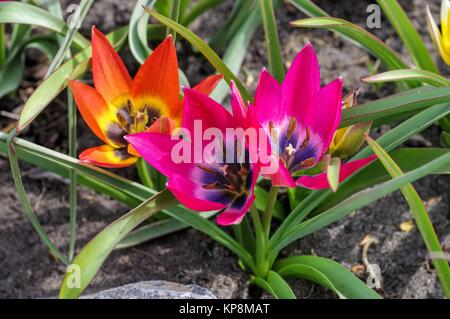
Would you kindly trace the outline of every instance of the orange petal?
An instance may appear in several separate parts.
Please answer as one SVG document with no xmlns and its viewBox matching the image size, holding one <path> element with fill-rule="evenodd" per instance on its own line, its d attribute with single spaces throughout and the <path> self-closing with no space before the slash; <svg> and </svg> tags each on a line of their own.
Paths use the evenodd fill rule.
<svg viewBox="0 0 450 319">
<path fill-rule="evenodd" d="M 92 69 L 94 82 L 95 86 L 107 103 L 109 103 L 119 96 L 130 92 L 132 82 L 129 74 L 123 62 L 106 37 L 94 27 L 92 29 Z"/>
<path fill-rule="evenodd" d="M 102 96 L 93 88 L 81 82 L 70 80 L 69 83 L 71 89 L 75 100 L 79 110 L 84 120 L 93 132 L 102 140 L 106 143 L 109 143 L 100 125 L 100 119 L 103 119 L 111 114 L 109 114 L 108 106 Z"/>
<path fill-rule="evenodd" d="M 210 95 L 215 88 L 222 79 L 224 77 L 220 74 L 216 74 L 218 75 L 213 75 L 206 78 L 198 84 L 192 88 L 194 90 L 201 93 L 202 93 L 206 95 Z"/>
<path fill-rule="evenodd" d="M 126 167 L 134 164 L 138 159 L 134 156 L 129 154 L 126 148 L 117 149 L 109 145 L 104 145 L 96 147 L 90 148 L 82 152 L 79 157 L 82 162 L 102 167 L 111 168 L 117 168 Z"/>
<path fill-rule="evenodd" d="M 146 105 L 156 110 L 162 115 L 168 116 L 174 119 L 181 117 L 182 110 L 179 109 L 179 97 L 180 93 L 178 71 L 178 63 L 175 48 L 171 37 L 169 35 L 153 52 L 140 68 L 133 81 L 131 95 L 134 106 L 138 109 Z"/>
</svg>

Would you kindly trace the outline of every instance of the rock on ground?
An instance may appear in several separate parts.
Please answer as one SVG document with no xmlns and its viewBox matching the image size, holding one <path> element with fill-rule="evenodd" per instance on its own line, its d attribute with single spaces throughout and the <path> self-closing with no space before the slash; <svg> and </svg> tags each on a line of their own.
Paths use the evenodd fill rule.
<svg viewBox="0 0 450 319">
<path fill-rule="evenodd" d="M 205 288 L 195 285 L 183 285 L 172 282 L 157 280 L 159 281 L 143 281 L 97 292 L 93 294 L 85 296 L 81 299 L 216 299 L 216 296 L 212 292 Z"/>
</svg>

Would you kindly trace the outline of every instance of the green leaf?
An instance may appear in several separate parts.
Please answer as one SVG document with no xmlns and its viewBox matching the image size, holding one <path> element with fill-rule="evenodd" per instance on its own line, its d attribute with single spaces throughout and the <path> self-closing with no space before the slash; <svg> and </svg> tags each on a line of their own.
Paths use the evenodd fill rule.
<svg viewBox="0 0 450 319">
<path fill-rule="evenodd" d="M 418 81 L 435 86 L 450 86 L 450 80 L 448 80 L 442 76 L 429 71 L 422 70 L 416 69 L 401 69 L 389 71 L 371 76 L 363 79 L 364 82 L 369 83 L 381 83 L 398 81 L 409 80 L 414 80 Z"/>
<path fill-rule="evenodd" d="M 57 54 L 51 63 L 47 71 L 46 78 L 57 68 L 61 65 L 65 57 L 70 57 L 70 48 L 71 44 L 74 39 L 77 29 L 77 25 L 81 25 L 94 1 L 92 0 L 82 0 L 75 13 L 68 30 L 64 38 L 61 42 L 60 47 Z"/>
<path fill-rule="evenodd" d="M 332 158 L 327 166 L 327 171 L 326 171 L 328 183 L 329 183 L 332 190 L 334 193 L 338 189 L 339 183 L 339 179 L 341 162 L 339 158 L 335 157 L 333 158 Z"/>
<path fill-rule="evenodd" d="M 39 26 L 63 35 L 67 33 L 68 28 L 65 22 L 57 18 L 45 10 L 32 5 L 14 1 L 0 3 L 0 23 L 23 24 Z M 89 41 L 84 38 L 79 32 L 74 34 L 74 42 L 78 47 L 79 49 L 83 49 L 89 45 Z"/>
<path fill-rule="evenodd" d="M 255 204 L 259 211 L 264 211 L 267 205 L 267 200 L 268 192 L 261 187 L 257 185 L 254 191 L 256 199 L 255 200 Z M 282 220 L 284 219 L 286 215 L 286 211 L 279 201 L 276 201 L 275 204 L 273 212 L 273 217 L 277 218 L 278 220 Z"/>
<path fill-rule="evenodd" d="M 351 182 L 340 185 L 338 191 L 330 196 L 320 205 L 314 210 L 313 215 L 315 215 L 328 209 L 336 205 L 353 194 L 367 188 L 386 181 L 390 179 L 390 175 L 384 170 L 382 164 L 378 161 L 377 161 L 355 173 L 352 177 Z M 420 167 L 446 153 L 450 151 L 442 148 L 405 148 L 390 152 L 389 154 L 394 160 L 400 166 L 402 170 L 407 172 Z M 441 170 L 433 173 L 435 174 L 450 174 L 450 162 L 449 165 Z"/>
<path fill-rule="evenodd" d="M 181 22 L 182 25 L 187 26 L 192 23 L 195 19 L 203 13 L 210 9 L 214 8 L 215 6 L 219 5 L 225 1 L 223 0 L 197 0 L 193 5 L 189 12 L 184 16 Z"/>
<path fill-rule="evenodd" d="M 411 21 L 396 0 L 377 0 L 378 3 L 394 28 L 402 41 L 410 53 L 412 58 L 416 65 L 422 69 L 435 73 L 439 73 L 438 69 L 434 63 L 432 58 L 425 45 Z"/>
<path fill-rule="evenodd" d="M 227 49 L 223 57 L 223 61 L 230 69 L 233 73 L 237 74 L 241 67 L 254 34 L 261 22 L 261 18 L 259 10 L 253 11 L 248 15 L 247 14 L 245 21 L 235 33 L 232 39 L 227 44 Z M 210 96 L 217 101 L 222 102 L 229 93 L 230 89 L 225 80 L 222 80 Z"/>
<path fill-rule="evenodd" d="M 202 40 L 196 35 L 183 26 L 161 15 L 155 11 L 150 9 L 146 9 L 149 14 L 161 23 L 165 25 L 175 31 L 181 36 L 191 43 L 195 48 L 199 50 L 218 72 L 223 75 L 228 84 L 232 81 L 234 81 L 241 94 L 244 100 L 251 101 L 253 100 L 247 90 L 237 77 L 229 68 L 206 43 Z"/>
<path fill-rule="evenodd" d="M 333 260 L 316 256 L 294 256 L 279 260 L 273 267 L 282 277 L 291 277 L 307 279 L 323 286 L 335 292 L 340 298 L 363 299 L 381 299 L 381 296 L 371 289 L 353 274 L 348 270 Z"/>
<path fill-rule="evenodd" d="M 140 64 L 143 64 L 146 58 L 151 54 L 152 50 L 148 47 L 147 40 L 147 27 L 149 16 L 145 12 L 144 7 L 153 7 L 157 0 L 140 0 L 137 1 L 132 13 L 129 24 L 129 46 L 131 51 L 133 55 Z"/>
<path fill-rule="evenodd" d="M 430 254 L 431 253 L 443 255 L 443 251 L 440 243 L 427 212 L 421 199 L 417 192 L 411 184 L 407 184 L 400 188 L 403 195 L 408 203 L 423 240 Z M 367 138 L 367 142 L 379 159 L 392 178 L 397 178 L 405 175 L 400 168 L 381 146 L 368 136 Z M 433 257 L 432 261 L 438 274 L 440 281 L 446 297 L 450 299 L 450 267 L 449 269 L 448 261 L 442 258 L 438 259 Z M 450 166 L 450 160 L 449 159 L 446 166 Z M 450 155 L 450 151 L 447 154 L 442 156 Z"/>
<path fill-rule="evenodd" d="M 431 107 L 414 116 L 396 127 L 382 136 L 377 140 L 379 144 L 389 151 L 400 145 L 412 136 L 420 132 L 440 119 L 450 113 L 450 104 L 442 104 Z M 329 189 L 325 191 L 314 191 L 301 202 L 295 208 L 286 218 L 272 237 L 270 241 L 270 246 L 273 247 L 278 245 L 287 232 L 293 229 L 321 203 L 328 199 L 332 193 Z M 369 147 L 366 147 L 350 160 L 360 159 L 368 156 L 372 153 Z M 342 188 L 351 185 L 354 176 L 351 176 L 339 185 Z"/>
<path fill-rule="evenodd" d="M 348 108 L 343 110 L 342 119 L 340 125 L 341 128 L 357 123 L 371 121 L 377 119 L 381 119 L 385 117 L 396 115 L 406 117 L 410 117 L 411 113 L 437 104 L 450 102 L 450 87 L 428 88 L 424 88 L 423 87 L 404 92 L 363 104 L 357 107 Z"/>
<path fill-rule="evenodd" d="M 279 38 L 274 11 L 273 4 L 272 0 L 259 0 L 260 7 L 262 15 L 265 34 L 266 44 L 269 60 L 269 68 L 273 76 L 281 83 L 285 76 L 285 71 L 281 53 L 280 43 Z"/>
<path fill-rule="evenodd" d="M 76 55 L 70 60 L 65 63 L 48 77 L 45 81 L 40 84 L 27 101 L 20 116 L 17 128 L 19 132 L 29 125 L 45 108 L 55 97 L 67 87 L 69 79 L 75 79 L 81 77 L 90 68 L 91 48 L 89 45 L 88 47 Z M 121 46 L 125 41 L 127 34 L 127 28 L 121 28 L 109 34 L 108 37 L 115 47 Z"/>
<path fill-rule="evenodd" d="M 329 17 L 318 17 L 316 18 L 309 18 L 292 22 L 291 25 L 295 27 L 314 28 L 322 28 L 332 30 L 344 35 L 359 44 L 365 49 L 377 58 L 381 60 L 389 69 L 405 69 L 409 67 L 400 59 L 396 52 L 391 49 L 381 40 L 357 25 L 341 19 Z"/>
<path fill-rule="evenodd" d="M 450 152 L 437 158 L 422 166 L 403 175 L 369 189 L 357 193 L 322 213 L 303 222 L 296 226 L 293 226 L 291 230 L 284 234 L 282 239 L 271 245 L 272 253 L 277 253 L 283 248 L 293 242 L 333 223 L 344 217 L 350 213 L 371 203 L 410 183 L 436 171 L 444 169 L 450 161 Z"/>
<path fill-rule="evenodd" d="M 161 210 L 177 203 L 170 191 L 166 190 L 152 197 L 137 207 L 108 226 L 92 239 L 75 258 L 65 274 L 60 290 L 59 295 L 60 299 L 69 299 L 76 298 L 83 292 L 114 248 L 124 237 L 136 227 L 147 219 Z M 77 279 L 80 285 L 75 284 Z"/>
<path fill-rule="evenodd" d="M 288 0 L 288 2 L 292 4 L 295 7 L 303 12 L 307 15 L 311 17 L 329 16 L 327 12 L 326 12 L 318 6 L 313 3 L 312 1 L 308 0 Z"/>
<path fill-rule="evenodd" d="M 238 0 L 234 2 L 233 7 L 226 20 L 221 26 L 212 36 L 209 42 L 210 47 L 216 51 L 220 51 L 227 48 L 230 41 L 234 36 L 238 29 L 240 29 L 247 19 L 252 13 L 256 11 L 260 11 L 257 2 L 259 0 Z"/>
<path fill-rule="evenodd" d="M 184 211 L 175 211 L 172 209 L 171 211 L 167 211 L 167 214 L 175 219 L 200 231 L 204 233 L 224 246 L 229 249 L 233 252 L 249 267 L 253 270 L 255 269 L 255 265 L 252 257 L 249 252 L 244 249 L 239 243 L 221 229 L 214 223 L 202 217 L 197 213 L 188 212 Z"/>
<path fill-rule="evenodd" d="M 140 244 L 166 235 L 172 233 L 185 229 L 190 226 L 182 223 L 177 220 L 171 218 L 154 222 L 150 224 L 143 226 L 128 234 L 114 249 L 120 249 L 132 247 Z M 209 218 L 217 214 L 215 212 L 198 213 L 204 218 Z"/>
<path fill-rule="evenodd" d="M 273 271 L 269 271 L 266 279 L 258 277 L 254 277 L 251 279 L 252 283 L 257 285 L 265 290 L 271 294 L 273 298 L 280 299 L 296 299 L 296 297 L 292 290 L 286 281 L 277 273 Z"/>
</svg>

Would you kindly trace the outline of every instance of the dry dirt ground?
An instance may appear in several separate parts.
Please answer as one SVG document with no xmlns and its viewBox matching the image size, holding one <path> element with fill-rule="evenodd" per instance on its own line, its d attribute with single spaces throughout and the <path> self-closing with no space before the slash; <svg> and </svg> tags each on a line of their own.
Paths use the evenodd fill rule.
<svg viewBox="0 0 450 319">
<path fill-rule="evenodd" d="M 369 262 L 380 265 L 383 281 L 382 295 L 387 298 L 442 298 L 442 294 L 435 272 L 427 266 L 425 247 L 416 228 L 409 232 L 400 231 L 399 224 L 412 218 L 407 205 L 400 193 L 397 192 L 308 237 L 288 248 L 283 254 L 314 254 L 331 258 L 350 268 L 362 263 L 360 241 L 368 234 L 378 239 L 378 244 L 371 246 L 368 254 Z M 188 229 L 127 250 L 113 252 L 90 286 L 89 292 L 143 280 L 161 279 L 188 284 L 194 283 L 209 288 L 220 298 L 256 298 L 269 296 L 260 290 L 247 284 L 248 276 L 239 269 L 233 254 L 198 231 Z M 55 261 L 40 242 L 26 218 L 14 189 L 7 160 L 0 156 L 0 298 L 55 297 L 65 268 Z M 324 31 L 291 29 L 288 22 L 305 16 L 293 8 L 284 5 L 276 12 L 285 61 L 290 61 L 307 40 L 312 42 L 318 54 L 324 84 L 342 74 L 346 91 L 363 85 L 362 100 L 370 100 L 393 93 L 393 88 L 388 86 L 379 91 L 361 84 L 360 79 L 368 75 L 366 64 L 371 60 L 366 53 L 329 32 Z M 23 174 L 29 197 L 49 235 L 62 250 L 67 246 L 68 220 L 68 195 L 67 182 L 23 164 Z M 101 229 L 127 211 L 126 207 L 85 188 L 79 188 L 79 249 Z M 450 176 L 431 176 L 414 183 L 426 204 L 440 239 L 444 241 L 450 234 Z M 24 136 L 28 139 L 56 150 L 65 151 L 67 143 L 64 97 L 59 97 L 36 121 Z M 95 4 L 81 30 L 88 35 L 91 24 L 95 24 L 105 32 L 127 23 L 134 1 L 98 0 Z M 30 53 L 27 59 L 27 72 L 18 94 L 2 99 L 2 106 L 9 111 L 18 110 L 45 73 L 46 60 Z M 240 77 L 254 90 L 258 73 L 267 62 L 262 29 L 259 30 L 251 44 Z M 316 2 L 334 16 L 350 20 L 364 27 L 368 1 L 318 1 Z M 180 64 L 194 84 L 213 70 L 205 63 L 199 63 L 199 54 L 192 51 L 186 43 L 180 46 Z M 424 10 L 426 2 L 430 5 L 434 13 L 438 13 L 439 1 L 416 1 L 400 1 L 418 27 L 429 48 L 435 52 L 426 30 Z M 230 7 L 229 1 L 202 18 L 195 26 L 195 30 L 207 39 L 223 20 Z M 292 281 L 298 296 L 304 298 L 334 298 L 333 294 L 320 287 L 304 281 Z M 382 20 L 381 28 L 373 31 L 395 49 L 405 53 L 387 20 Z M 438 127 L 433 127 L 406 144 L 415 146 L 437 145 Z M 79 124 L 80 150 L 99 143 L 80 120 Z M 136 70 L 137 64 L 125 50 L 122 54 L 131 70 Z M 121 173 L 135 179 L 135 171 L 129 170 Z M 0 118 L 0 124 L 3 128 L 9 122 Z M 440 62 L 442 71 L 448 74 L 448 69 Z M 361 277 L 364 281 L 368 274 L 361 272 Z"/>
</svg>

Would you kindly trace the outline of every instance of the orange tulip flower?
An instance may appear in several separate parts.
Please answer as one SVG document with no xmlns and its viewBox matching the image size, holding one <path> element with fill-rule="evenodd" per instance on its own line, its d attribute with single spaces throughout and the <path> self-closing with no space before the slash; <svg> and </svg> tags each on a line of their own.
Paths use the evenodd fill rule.
<svg viewBox="0 0 450 319">
<path fill-rule="evenodd" d="M 133 147 L 125 141 L 124 136 L 135 133 L 144 132 L 157 132 L 170 134 L 172 130 L 180 125 L 183 111 L 183 99 L 180 95 L 180 90 L 176 50 L 170 35 L 163 41 L 146 60 L 137 73 L 134 79 L 131 78 L 123 62 L 106 37 L 93 26 L 92 33 L 92 68 L 94 88 L 79 81 L 70 80 L 70 86 L 80 113 L 87 124 L 96 135 L 106 144 L 85 150 L 80 155 L 80 161 L 108 168 L 125 167 L 134 164 L 140 156 Z M 209 95 L 221 79 L 221 75 L 214 75 L 205 79 L 193 89 Z"/>
</svg>

